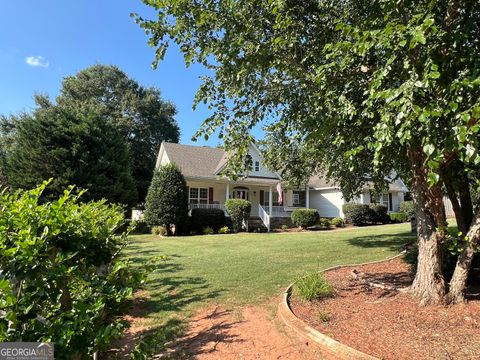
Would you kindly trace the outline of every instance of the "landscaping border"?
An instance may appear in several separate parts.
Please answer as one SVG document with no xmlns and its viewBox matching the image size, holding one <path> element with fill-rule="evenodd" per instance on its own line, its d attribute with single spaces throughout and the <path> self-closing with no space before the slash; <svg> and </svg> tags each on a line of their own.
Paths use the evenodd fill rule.
<svg viewBox="0 0 480 360">
<path fill-rule="evenodd" d="M 313 328 L 294 314 L 290 307 L 289 302 L 293 286 L 296 283 L 294 282 L 289 285 L 281 296 L 281 300 L 278 309 L 279 316 L 286 326 L 291 329 L 304 340 L 311 341 L 320 348 L 330 354 L 335 356 L 340 359 L 350 360 L 351 358 L 362 360 L 380 360 L 380 359 L 362 352 L 342 343 L 339 342 Z M 386 259 L 358 264 L 342 265 L 338 265 L 327 268 L 319 272 L 325 272 L 335 270 L 340 268 L 344 268 L 368 265 L 390 261 L 405 254 L 407 250 L 403 250 L 401 253 Z"/>
</svg>

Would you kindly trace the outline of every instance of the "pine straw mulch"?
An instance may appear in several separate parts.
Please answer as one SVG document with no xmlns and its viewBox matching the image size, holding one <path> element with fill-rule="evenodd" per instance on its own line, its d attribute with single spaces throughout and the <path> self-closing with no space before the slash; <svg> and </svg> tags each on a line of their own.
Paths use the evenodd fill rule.
<svg viewBox="0 0 480 360">
<path fill-rule="evenodd" d="M 308 303 L 292 298 L 290 304 L 294 314 L 321 332 L 347 345 L 371 355 L 384 359 L 480 359 L 480 299 L 477 294 L 471 295 L 467 303 L 448 307 L 438 306 L 420 307 L 417 302 L 406 293 L 396 290 L 410 285 L 412 278 L 409 268 L 400 257 L 386 262 L 350 268 L 337 269 L 326 273 L 327 280 L 332 283 L 335 289 L 335 297 Z M 372 284 L 383 284 L 381 288 Z"/>
</svg>

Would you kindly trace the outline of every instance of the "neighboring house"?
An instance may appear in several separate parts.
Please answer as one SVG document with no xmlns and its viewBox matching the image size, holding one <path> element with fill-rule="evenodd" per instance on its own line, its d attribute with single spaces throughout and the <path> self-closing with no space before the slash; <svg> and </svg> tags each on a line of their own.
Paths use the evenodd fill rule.
<svg viewBox="0 0 480 360">
<path fill-rule="evenodd" d="M 228 159 L 227 153 L 223 149 L 163 142 L 157 158 L 156 167 L 170 163 L 174 163 L 179 167 L 187 182 L 190 208 L 219 208 L 225 211 L 225 201 L 230 198 L 239 198 L 249 200 L 252 204 L 252 217 L 259 217 L 266 227 L 270 230 L 271 225 L 282 223 L 276 220 L 290 218 L 291 213 L 295 208 L 304 207 L 317 209 L 321 217 L 343 217 L 342 206 L 345 202 L 342 193 L 338 187 L 318 176 L 313 176 L 309 181 L 308 185 L 299 189 L 283 189 L 283 204 L 279 204 L 279 194 L 276 188 L 283 178 L 277 173 L 269 170 L 264 166 L 262 157 L 259 150 L 255 144 L 251 143 L 249 149 L 249 155 L 252 161 L 252 168 L 246 177 L 236 181 L 230 180 L 221 175 Z M 399 203 L 403 200 L 403 196 L 407 189 L 402 181 L 398 180 L 390 184 L 389 191 L 380 196 L 377 202 L 387 205 L 390 211 L 398 211 Z M 365 188 L 361 196 L 353 202 L 366 203 L 371 203 L 369 188 Z"/>
</svg>

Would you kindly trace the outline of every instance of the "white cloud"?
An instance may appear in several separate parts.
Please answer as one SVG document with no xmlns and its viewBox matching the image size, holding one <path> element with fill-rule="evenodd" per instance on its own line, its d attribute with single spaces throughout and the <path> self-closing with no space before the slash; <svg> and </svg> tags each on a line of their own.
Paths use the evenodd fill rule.
<svg viewBox="0 0 480 360">
<path fill-rule="evenodd" d="M 46 68 L 50 65 L 48 60 L 45 57 L 41 56 L 29 56 L 25 58 L 26 65 L 27 64 L 34 67 L 42 67 Z"/>
</svg>

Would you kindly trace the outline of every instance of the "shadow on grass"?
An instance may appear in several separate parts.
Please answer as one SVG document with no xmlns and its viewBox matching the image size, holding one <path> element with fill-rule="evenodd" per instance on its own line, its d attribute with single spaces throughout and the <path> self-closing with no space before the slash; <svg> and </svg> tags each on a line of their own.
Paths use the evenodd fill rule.
<svg viewBox="0 0 480 360">
<path fill-rule="evenodd" d="M 349 244 L 360 247 L 365 248 L 386 248 L 392 251 L 399 251 L 403 250 L 408 243 L 410 243 L 416 239 L 415 235 L 409 232 L 406 232 L 394 235 L 390 234 L 380 234 L 365 236 L 361 236 L 353 237 L 347 240 Z"/>
</svg>

